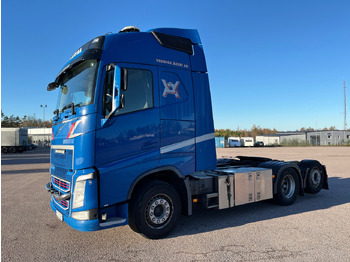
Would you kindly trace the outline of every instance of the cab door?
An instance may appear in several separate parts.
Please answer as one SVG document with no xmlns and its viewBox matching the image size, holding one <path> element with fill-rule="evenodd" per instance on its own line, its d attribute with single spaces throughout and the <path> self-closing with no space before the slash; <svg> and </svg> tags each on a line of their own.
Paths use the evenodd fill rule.
<svg viewBox="0 0 350 262">
<path fill-rule="evenodd" d="M 100 205 L 102 207 L 125 201 L 129 189 L 131 184 L 144 170 L 148 170 L 156 168 L 158 164 L 160 155 L 159 150 L 159 143 L 160 127 L 158 87 L 157 79 L 158 79 L 156 67 L 131 64 L 118 64 L 122 72 L 120 94 L 120 101 L 121 106 L 112 114 L 96 132 L 95 159 L 96 165 L 100 173 Z M 106 73 L 104 81 L 104 93 L 102 96 L 102 105 L 104 118 L 110 114 L 110 106 L 108 90 L 108 73 Z"/>
</svg>

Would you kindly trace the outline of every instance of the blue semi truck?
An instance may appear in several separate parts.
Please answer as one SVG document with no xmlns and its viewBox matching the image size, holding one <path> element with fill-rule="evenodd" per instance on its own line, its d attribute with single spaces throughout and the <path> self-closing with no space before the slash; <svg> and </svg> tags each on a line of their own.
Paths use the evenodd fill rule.
<svg viewBox="0 0 350 262">
<path fill-rule="evenodd" d="M 142 33 L 137 27 L 126 27 L 118 33 L 96 37 L 78 49 L 59 73 L 54 81 L 47 86 L 48 91 L 58 89 L 58 103 L 54 113 L 52 133 L 50 179 L 45 189 L 51 194 L 51 207 L 59 219 L 75 229 L 82 231 L 94 231 L 128 224 L 136 232 L 153 239 L 165 237 L 175 226 L 180 214 L 191 215 L 194 203 L 202 204 L 207 208 L 222 209 L 273 198 L 282 205 L 291 205 L 303 192 L 316 193 L 323 188 L 328 189 L 328 179 L 325 167 L 315 160 L 308 160 L 287 162 L 258 157 L 238 157 L 231 159 L 216 159 L 216 152 L 211 100 L 207 70 L 202 44 L 197 30 L 169 28 L 157 28 Z"/>
</svg>

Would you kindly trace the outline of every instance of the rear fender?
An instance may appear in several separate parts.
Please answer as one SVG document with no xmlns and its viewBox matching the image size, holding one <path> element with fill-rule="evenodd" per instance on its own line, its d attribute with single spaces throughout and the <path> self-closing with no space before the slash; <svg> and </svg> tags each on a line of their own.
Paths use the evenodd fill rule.
<svg viewBox="0 0 350 262">
<path fill-rule="evenodd" d="M 320 162 L 316 160 L 312 160 L 306 159 L 307 160 L 302 160 L 302 161 L 298 163 L 298 167 L 300 168 L 301 172 L 303 178 L 304 186 L 306 186 L 306 180 L 310 170 L 310 166 L 315 163 L 319 164 L 322 168 L 322 174 L 324 174 L 324 182 L 322 188 L 327 190 L 329 189 L 328 182 L 328 176 L 326 168 L 326 166 L 321 164 Z"/>
<path fill-rule="evenodd" d="M 275 178 L 273 180 L 273 194 L 277 194 L 277 182 L 279 179 L 281 174 L 285 169 L 289 168 L 293 168 L 297 173 L 299 177 L 299 193 L 300 195 L 304 195 L 304 181 L 302 177 L 300 168 L 299 167 L 296 162 L 292 162 L 272 161 L 268 161 L 262 163 L 258 165 L 260 167 L 272 169 L 272 174 L 273 174 Z"/>
<path fill-rule="evenodd" d="M 328 181 L 328 175 L 326 170 L 326 166 L 325 165 L 321 165 L 323 166 L 323 171 L 325 175 L 324 179 L 324 183 L 322 188 L 325 189 L 329 190 Z"/>
</svg>

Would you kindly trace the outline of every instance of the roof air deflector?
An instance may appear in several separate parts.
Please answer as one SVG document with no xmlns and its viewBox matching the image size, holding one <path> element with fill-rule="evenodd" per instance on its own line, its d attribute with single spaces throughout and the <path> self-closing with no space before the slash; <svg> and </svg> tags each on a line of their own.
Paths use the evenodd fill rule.
<svg viewBox="0 0 350 262">
<path fill-rule="evenodd" d="M 177 36 L 151 31 L 151 34 L 156 38 L 160 45 L 169 48 L 188 53 L 191 55 L 193 55 L 192 41 L 189 39 Z"/>
</svg>

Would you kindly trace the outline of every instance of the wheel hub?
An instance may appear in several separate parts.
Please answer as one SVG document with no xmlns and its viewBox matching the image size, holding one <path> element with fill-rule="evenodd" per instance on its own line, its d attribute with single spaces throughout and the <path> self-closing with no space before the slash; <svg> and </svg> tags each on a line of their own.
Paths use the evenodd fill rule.
<svg viewBox="0 0 350 262">
<path fill-rule="evenodd" d="M 320 184 L 321 180 L 321 174 L 319 170 L 317 169 L 313 169 L 311 175 L 311 182 L 313 187 L 317 187 Z"/>
<path fill-rule="evenodd" d="M 151 224 L 156 225 L 158 226 L 166 223 L 171 215 L 171 206 L 166 196 L 162 195 L 158 195 L 154 197 L 150 200 L 150 201 L 146 211 L 146 215 L 147 221 Z"/>
<path fill-rule="evenodd" d="M 285 197 L 288 198 L 292 197 L 293 193 L 294 195 L 295 187 L 295 181 L 293 177 L 294 176 L 288 175 L 284 177 L 282 183 L 282 192 Z"/>
</svg>

